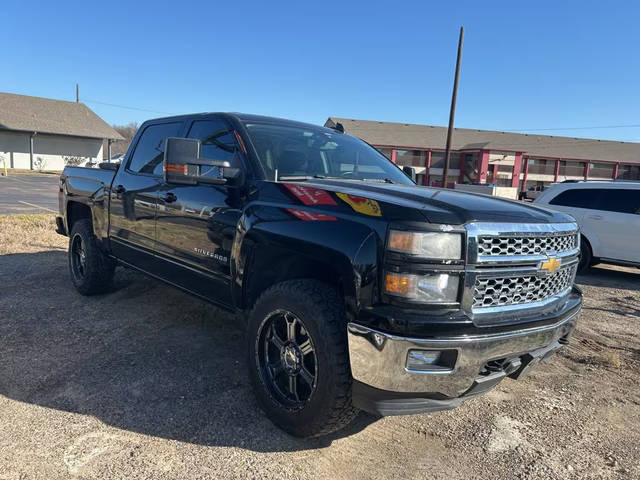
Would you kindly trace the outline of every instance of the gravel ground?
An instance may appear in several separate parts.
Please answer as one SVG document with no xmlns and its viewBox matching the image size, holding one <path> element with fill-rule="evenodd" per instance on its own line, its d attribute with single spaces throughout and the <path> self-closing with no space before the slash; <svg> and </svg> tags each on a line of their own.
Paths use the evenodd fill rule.
<svg viewBox="0 0 640 480">
<path fill-rule="evenodd" d="M 182 293 L 132 272 L 119 269 L 113 293 L 87 298 L 75 293 L 68 277 L 65 239 L 54 234 L 51 216 L 0 216 L 0 479 L 111 478 L 354 478 L 469 478 L 473 479 L 640 478 L 640 295 L 640 271 L 600 266 L 577 280 L 585 291 L 585 306 L 573 343 L 522 381 L 507 380 L 490 393 L 450 412 L 378 419 L 362 414 L 349 429 L 326 439 L 305 441 L 290 437 L 273 426 L 259 411 L 246 379 L 243 336 L 233 317 Z"/>
</svg>

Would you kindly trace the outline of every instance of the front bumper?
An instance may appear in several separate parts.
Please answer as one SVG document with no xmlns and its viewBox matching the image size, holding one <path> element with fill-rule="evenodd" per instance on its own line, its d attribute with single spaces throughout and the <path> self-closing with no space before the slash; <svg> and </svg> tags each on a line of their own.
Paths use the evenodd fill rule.
<svg viewBox="0 0 640 480">
<path fill-rule="evenodd" d="M 460 336 L 441 336 L 427 339 L 403 337 L 381 332 L 355 323 L 348 324 L 348 340 L 352 374 L 355 381 L 354 402 L 359 407 L 372 412 L 386 414 L 413 413 L 454 408 L 464 400 L 490 389 L 506 376 L 519 377 L 540 360 L 546 358 L 568 341 L 569 336 L 575 327 L 576 317 L 582 307 L 580 302 L 557 316 L 551 324 L 496 333 Z M 450 367 L 427 372 L 406 369 L 408 351 L 415 349 L 453 352 L 454 360 Z M 502 372 L 488 366 L 503 365 Z"/>
</svg>

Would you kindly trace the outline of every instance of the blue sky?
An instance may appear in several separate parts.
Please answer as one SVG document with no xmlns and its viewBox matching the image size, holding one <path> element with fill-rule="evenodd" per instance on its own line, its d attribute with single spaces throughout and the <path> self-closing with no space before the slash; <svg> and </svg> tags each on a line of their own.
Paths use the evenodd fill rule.
<svg viewBox="0 0 640 480">
<path fill-rule="evenodd" d="M 456 121 L 458 127 L 506 130 L 526 130 L 574 127 L 640 125 L 640 55 L 639 2 L 538 1 L 534 2 L 405 2 L 401 1 L 323 2 L 286 1 L 178 2 L 7 2 L 3 5 L 2 52 L 0 91 L 72 100 L 79 82 L 81 99 L 108 122 L 121 124 L 169 114 L 203 111 L 244 111 L 322 123 L 331 115 L 354 118 L 447 125 L 459 25 L 465 25 L 466 33 Z M 547 134 L 640 141 L 640 127 L 538 131 Z M 142 111 L 102 105 L 94 101 L 152 110 Z"/>
</svg>

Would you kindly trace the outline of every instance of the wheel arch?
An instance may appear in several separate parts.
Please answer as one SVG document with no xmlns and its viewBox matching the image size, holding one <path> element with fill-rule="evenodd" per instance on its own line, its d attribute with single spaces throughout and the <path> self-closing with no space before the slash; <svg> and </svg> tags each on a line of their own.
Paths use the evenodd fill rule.
<svg viewBox="0 0 640 480">
<path fill-rule="evenodd" d="M 67 230 L 70 234 L 74 224 L 79 220 L 84 219 L 88 219 L 93 223 L 92 215 L 91 210 L 89 206 L 83 203 L 74 201 L 67 201 L 66 212 Z"/>
<path fill-rule="evenodd" d="M 272 285 L 293 279 L 312 279 L 317 280 L 330 286 L 338 292 L 341 298 L 345 298 L 349 289 L 349 276 L 348 271 L 350 264 L 347 259 L 338 260 L 338 262 L 328 262 L 293 250 L 273 248 L 261 249 L 259 254 L 254 254 L 249 264 L 248 274 L 245 278 L 242 299 L 242 309 L 250 309 L 261 294 Z"/>
<path fill-rule="evenodd" d="M 379 245 L 377 233 L 363 224 L 343 219 L 333 222 L 296 222 L 294 229 L 289 222 L 262 222 L 252 226 L 251 218 L 243 217 L 239 223 L 232 253 L 233 296 L 236 305 L 243 311 L 249 310 L 263 291 L 272 284 L 295 279 L 314 279 L 329 285 L 336 289 L 344 303 L 347 316 L 352 318 L 363 304 L 372 303 L 376 290 L 379 259 Z"/>
</svg>

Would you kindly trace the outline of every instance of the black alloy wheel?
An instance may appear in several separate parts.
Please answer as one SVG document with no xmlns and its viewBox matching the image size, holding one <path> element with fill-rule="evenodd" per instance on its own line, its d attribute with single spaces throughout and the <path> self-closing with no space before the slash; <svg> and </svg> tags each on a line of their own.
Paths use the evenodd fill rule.
<svg viewBox="0 0 640 480">
<path fill-rule="evenodd" d="M 71 244 L 71 262 L 72 272 L 75 278 L 79 281 L 81 281 L 85 278 L 87 270 L 87 253 L 82 238 L 80 234 L 75 234 L 72 239 Z"/>
<path fill-rule="evenodd" d="M 71 279 L 78 292 L 84 295 L 90 295 L 103 292 L 109 291 L 115 268 L 115 261 L 109 258 L 101 248 L 97 239 L 93 232 L 93 228 L 90 219 L 81 219 L 73 223 L 69 239 L 68 258 Z"/>
<path fill-rule="evenodd" d="M 248 315 L 247 330 L 247 349 L 250 380 L 259 405 L 273 423 L 287 432 L 298 437 L 317 437 L 337 431 L 353 420 L 359 411 L 352 403 L 352 378 L 350 368 L 346 322 L 343 303 L 338 292 L 334 287 L 312 279 L 292 279 L 272 285 L 261 293 Z"/>
<path fill-rule="evenodd" d="M 256 347 L 260 372 L 264 383 L 273 399 L 288 410 L 298 410 L 303 408 L 311 399 L 315 391 L 317 383 L 317 359 L 312 338 L 300 318 L 293 313 L 286 310 L 276 310 L 268 315 L 263 321 L 260 328 Z"/>
</svg>

